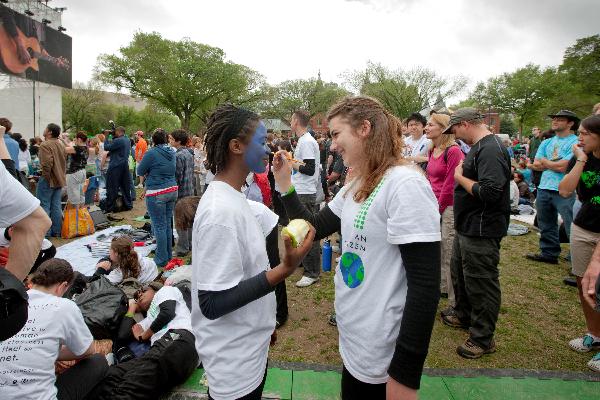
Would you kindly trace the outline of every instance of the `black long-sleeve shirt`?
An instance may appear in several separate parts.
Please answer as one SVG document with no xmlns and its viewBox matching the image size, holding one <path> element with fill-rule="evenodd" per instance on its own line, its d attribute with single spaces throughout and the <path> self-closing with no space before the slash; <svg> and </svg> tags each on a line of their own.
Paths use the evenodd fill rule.
<svg viewBox="0 0 600 400">
<path fill-rule="evenodd" d="M 510 214 L 510 180 L 511 166 L 509 153 L 496 135 L 491 134 L 486 136 L 472 146 L 463 163 L 463 176 L 476 182 L 472 188 L 472 196 L 460 185 L 456 185 L 454 193 L 454 218 L 456 231 L 466 236 L 479 237 L 500 238 L 506 235 L 508 227 Z"/>
</svg>

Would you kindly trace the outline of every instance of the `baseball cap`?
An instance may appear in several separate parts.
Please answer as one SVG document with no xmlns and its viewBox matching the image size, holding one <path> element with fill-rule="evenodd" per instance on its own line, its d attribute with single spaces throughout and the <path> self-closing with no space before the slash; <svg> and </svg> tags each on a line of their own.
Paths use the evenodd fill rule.
<svg viewBox="0 0 600 400">
<path fill-rule="evenodd" d="M 446 134 L 451 134 L 453 126 L 462 122 L 467 122 L 477 120 L 483 120 L 483 117 L 475 108 L 468 107 L 464 108 L 460 108 L 451 114 L 449 123 L 446 129 L 441 133 Z"/>
<path fill-rule="evenodd" d="M 13 336 L 21 330 L 27 321 L 28 315 L 28 296 L 24 284 L 10 272 L 4 268 L 0 268 L 0 341 L 3 341 Z"/>
</svg>

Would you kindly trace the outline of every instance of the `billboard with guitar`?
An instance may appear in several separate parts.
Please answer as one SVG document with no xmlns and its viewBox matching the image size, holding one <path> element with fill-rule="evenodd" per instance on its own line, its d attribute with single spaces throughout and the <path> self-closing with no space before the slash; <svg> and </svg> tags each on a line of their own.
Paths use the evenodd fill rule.
<svg viewBox="0 0 600 400">
<path fill-rule="evenodd" d="M 72 38 L 48 26 L 12 10 L 0 4 L 0 72 L 22 77 L 28 79 L 68 88 L 72 87 L 71 61 L 72 57 Z"/>
</svg>

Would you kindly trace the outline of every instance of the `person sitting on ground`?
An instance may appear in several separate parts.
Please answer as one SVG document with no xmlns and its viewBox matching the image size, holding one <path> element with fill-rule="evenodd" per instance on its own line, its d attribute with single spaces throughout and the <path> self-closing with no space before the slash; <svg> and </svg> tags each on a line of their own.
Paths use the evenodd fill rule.
<svg viewBox="0 0 600 400">
<path fill-rule="evenodd" d="M 107 399 L 158 399 L 160 395 L 167 392 L 187 379 L 198 365 L 199 361 L 195 346 L 195 340 L 192 330 L 190 312 L 179 289 L 171 286 L 163 286 L 156 281 L 136 293 L 135 299 L 131 301 L 126 319 L 131 325 L 132 338 L 141 342 L 151 341 L 151 349 L 141 357 L 110 367 L 104 380 L 96 388 L 91 397 L 98 400 Z M 136 325 L 131 316 L 137 312 L 146 313 L 146 318 Z"/>
<path fill-rule="evenodd" d="M 93 338 L 77 305 L 72 301 L 63 297 L 74 277 L 74 273 L 70 264 L 62 259 L 54 258 L 43 263 L 31 278 L 32 287 L 29 291 L 28 318 L 24 328 L 10 339 L 0 343 L 0 385 L 2 398 L 11 399 L 23 398 L 48 399 L 84 399 L 99 381 L 103 379 L 108 369 L 108 363 L 103 355 L 93 355 Z M 55 361 L 77 360 L 83 359 L 60 376 L 55 375 Z"/>
<path fill-rule="evenodd" d="M 533 196 L 531 193 L 530 188 L 522 172 L 518 171 L 513 173 L 514 181 L 517 185 L 519 193 L 519 204 L 531 205 L 533 200 Z"/>
<path fill-rule="evenodd" d="M 113 239 L 111 245 L 109 257 L 101 259 L 97 265 L 97 269 L 93 276 L 105 275 L 110 282 L 116 285 L 128 278 L 135 278 L 142 285 L 153 281 L 158 275 L 157 266 L 153 260 L 138 254 L 134 249 L 134 244 L 131 238 L 127 236 L 121 236 Z"/>
</svg>

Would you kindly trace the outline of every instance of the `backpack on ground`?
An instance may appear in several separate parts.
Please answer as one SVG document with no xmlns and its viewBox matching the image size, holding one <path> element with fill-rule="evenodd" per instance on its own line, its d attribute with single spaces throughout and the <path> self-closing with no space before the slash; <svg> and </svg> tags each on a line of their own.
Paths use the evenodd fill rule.
<svg viewBox="0 0 600 400">
<path fill-rule="evenodd" d="M 112 285 L 104 275 L 99 278 L 91 282 L 87 289 L 76 298 L 75 302 L 80 309 L 86 324 L 95 339 L 112 339 L 118 331 L 121 321 L 128 309 L 128 300 L 126 295 L 119 287 Z"/>
</svg>

